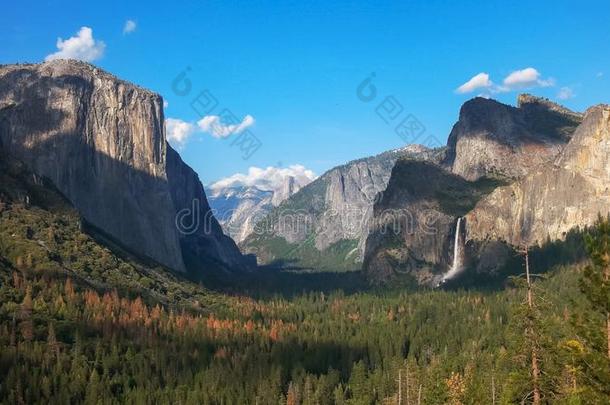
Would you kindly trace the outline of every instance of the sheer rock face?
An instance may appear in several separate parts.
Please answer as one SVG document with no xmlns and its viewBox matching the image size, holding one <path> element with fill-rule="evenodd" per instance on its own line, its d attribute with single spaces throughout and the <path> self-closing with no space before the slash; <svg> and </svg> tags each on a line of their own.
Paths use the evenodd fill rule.
<svg viewBox="0 0 610 405">
<path fill-rule="evenodd" d="M 540 165 L 553 161 L 569 140 L 573 132 L 582 119 L 582 115 L 571 111 L 548 100 L 523 94 L 519 96 L 517 108 L 488 99 L 477 97 L 467 102 L 462 106 L 458 122 L 454 126 L 448 138 L 448 152 L 445 164 L 453 172 L 471 181 L 485 176 L 515 179 L 522 177 Z"/>
<path fill-rule="evenodd" d="M 49 178 L 80 212 L 85 220 L 135 253 L 152 258 L 159 263 L 178 271 L 185 271 L 182 246 L 188 248 L 195 234 L 210 247 L 205 252 L 228 265 L 235 264 L 240 254 L 232 241 L 224 239 L 215 219 L 210 219 L 211 231 L 204 235 L 202 229 L 190 235 L 180 233 L 175 224 L 176 212 L 190 205 L 190 199 L 201 198 L 202 211 L 209 210 L 202 187 L 194 173 L 165 142 L 164 121 L 161 96 L 118 79 L 89 64 L 73 61 L 59 60 L 36 65 L 0 65 L 0 150 L 24 162 L 36 174 Z"/>
<path fill-rule="evenodd" d="M 374 283 L 385 283 L 398 274 L 409 274 L 414 276 L 419 284 L 432 284 L 435 272 L 441 271 L 451 259 L 448 255 L 454 219 L 454 215 L 444 212 L 436 193 L 448 187 L 456 187 L 456 181 L 462 187 L 468 182 L 444 170 L 439 166 L 425 162 L 420 162 L 404 159 L 396 162 L 386 190 L 374 207 L 374 220 L 366 242 L 363 269 L 369 280 Z"/>
<path fill-rule="evenodd" d="M 226 271 L 251 269 L 253 265 L 240 252 L 233 239 L 225 235 L 210 207 L 203 187 L 196 172 L 183 162 L 179 154 L 167 145 L 167 177 L 174 208 L 171 215 L 176 218 L 177 213 L 185 213 L 185 217 L 178 214 L 186 228 L 178 232 L 184 259 L 188 268 L 219 269 Z M 192 216 L 193 211 L 196 215 Z"/>
<path fill-rule="evenodd" d="M 548 239 L 555 240 L 563 240 L 570 229 L 590 225 L 597 219 L 598 214 L 606 215 L 610 210 L 610 106 L 602 105 L 590 108 L 569 143 L 553 163 L 539 168 L 522 179 L 508 186 L 499 188 L 484 199 L 466 217 L 467 238 L 474 240 L 501 240 L 515 246 L 526 245 L 540 245 Z"/>
</svg>

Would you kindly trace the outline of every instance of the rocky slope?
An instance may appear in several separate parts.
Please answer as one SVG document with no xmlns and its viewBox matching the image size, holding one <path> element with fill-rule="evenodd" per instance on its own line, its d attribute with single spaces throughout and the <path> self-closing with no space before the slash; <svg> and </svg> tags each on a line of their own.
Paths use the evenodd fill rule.
<svg viewBox="0 0 610 405">
<path fill-rule="evenodd" d="M 246 262 L 231 239 L 224 236 L 216 220 L 211 216 L 202 186 L 195 174 L 166 143 L 161 96 L 122 81 L 91 65 L 82 62 L 59 60 L 36 65 L 0 65 L 0 151 L 22 161 L 36 174 L 49 179 L 70 201 L 90 225 L 135 253 L 148 257 L 174 270 L 185 271 L 188 264 L 207 267 L 216 266 L 226 269 L 244 268 Z M 192 209 L 194 199 L 198 202 L 199 210 L 192 218 L 208 225 L 185 230 L 176 226 L 177 213 L 189 214 L 183 209 Z"/>
<path fill-rule="evenodd" d="M 207 189 L 209 194 L 208 200 L 215 216 L 219 221 L 224 231 L 238 243 L 243 242 L 253 231 L 256 223 L 262 219 L 274 208 L 297 192 L 303 186 L 297 182 L 293 176 L 287 176 L 278 189 L 263 189 L 258 186 L 233 185 L 226 187 L 217 187 L 213 185 Z"/>
<path fill-rule="evenodd" d="M 582 119 L 582 115 L 571 111 L 545 99 L 523 94 L 518 97 L 517 108 L 493 100 L 477 97 L 465 103 L 461 108 L 458 122 L 454 126 L 448 138 L 448 152 L 445 164 L 452 172 L 472 181 L 482 177 L 520 178 L 537 166 L 552 161 L 563 148 Z"/>
<path fill-rule="evenodd" d="M 257 255 L 261 263 L 268 263 L 276 261 L 287 262 L 299 267 L 309 267 L 325 270 L 350 269 L 359 268 L 363 255 L 366 236 L 373 211 L 373 204 L 386 187 L 394 163 L 400 156 L 410 156 L 417 159 L 441 161 L 442 151 L 431 150 L 419 145 L 412 145 L 405 148 L 391 151 L 372 157 L 356 160 L 330 170 L 292 196 L 270 212 L 270 214 L 257 224 L 255 232 L 241 244 L 242 248 Z"/>
<path fill-rule="evenodd" d="M 531 245 L 539 245 L 548 240 L 563 240 L 570 229 L 577 227 L 584 227 L 593 223 L 599 214 L 606 215 L 610 210 L 610 107 L 605 104 L 588 109 L 584 119 L 569 143 L 555 161 L 534 171 L 522 179 L 508 186 L 499 188 L 484 199 L 466 217 L 467 239 L 478 240 L 499 240 L 514 246 Z"/>
</svg>

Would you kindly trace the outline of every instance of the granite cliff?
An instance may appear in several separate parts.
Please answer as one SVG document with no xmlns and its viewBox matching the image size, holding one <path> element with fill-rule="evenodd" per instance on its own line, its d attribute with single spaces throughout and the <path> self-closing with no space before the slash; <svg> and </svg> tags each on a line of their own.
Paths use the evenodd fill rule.
<svg viewBox="0 0 610 405">
<path fill-rule="evenodd" d="M 582 115 L 571 111 L 559 105 L 542 98 L 524 94 L 518 97 L 517 107 L 503 104 L 491 99 L 478 97 L 468 101 L 461 108 L 458 120 L 450 133 L 447 144 L 448 153 L 444 164 L 452 172 L 470 180 L 475 180 L 482 177 L 492 177 L 510 179 L 519 178 L 530 172 L 535 167 L 553 160 L 563 148 L 582 119 Z"/>
<path fill-rule="evenodd" d="M 374 227 L 367 240 L 363 269 L 373 282 L 382 283 L 404 274 L 416 283 L 436 285 L 456 262 L 454 246 L 457 240 L 462 246 L 468 239 L 481 238 L 490 241 L 484 246 L 479 243 L 467 250 L 483 272 L 492 269 L 490 257 L 507 251 L 497 246 L 503 244 L 499 238 L 510 243 L 517 241 L 512 236 L 519 225 L 507 218 L 522 212 L 515 198 L 514 188 L 564 154 L 577 143 L 586 124 L 581 124 L 582 116 L 548 100 L 528 95 L 519 95 L 517 108 L 480 97 L 466 102 L 461 108 L 458 120 L 449 135 L 446 156 L 440 164 L 423 164 L 403 159 L 397 162 L 383 197 L 375 206 Z M 558 180 L 549 174 L 529 187 L 554 190 Z M 550 201 L 538 193 L 530 203 L 561 205 L 568 200 L 560 195 Z M 571 212 L 562 231 L 583 223 Z M 546 217 L 538 224 L 543 230 L 546 222 Z M 466 216 L 459 229 L 457 219 Z M 470 265 L 469 258 L 465 258 L 464 266 Z M 396 229 L 397 216 L 401 225 Z"/>
<path fill-rule="evenodd" d="M 224 271 L 247 268 L 247 263 L 232 240 L 224 235 L 216 220 L 212 217 L 203 188 L 197 176 L 166 143 L 162 99 L 156 94 L 121 80 L 91 65 L 76 61 L 59 60 L 33 65 L 0 65 L 0 152 L 24 162 L 35 174 L 49 179 L 80 213 L 88 225 L 136 254 L 150 258 L 176 271 L 205 271 L 213 267 Z M 186 230 L 176 226 L 177 213 L 190 214 L 194 227 Z M 198 210 L 194 215 L 192 209 L 196 204 Z"/>
<path fill-rule="evenodd" d="M 549 240 L 562 240 L 570 230 L 576 227 L 582 228 L 592 224 L 600 214 L 605 216 L 610 210 L 610 107 L 605 104 L 588 109 L 583 121 L 574 134 L 570 142 L 554 161 L 530 173 L 522 179 L 507 186 L 499 188 L 478 203 L 474 210 L 466 215 L 466 229 L 467 239 L 483 241 L 488 240 L 498 240 L 514 246 L 540 245 Z"/>
</svg>

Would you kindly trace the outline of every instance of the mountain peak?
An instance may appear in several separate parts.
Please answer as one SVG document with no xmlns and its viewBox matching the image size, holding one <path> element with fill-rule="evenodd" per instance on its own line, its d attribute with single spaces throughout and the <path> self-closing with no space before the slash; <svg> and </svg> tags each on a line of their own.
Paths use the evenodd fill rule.
<svg viewBox="0 0 610 405">
<path fill-rule="evenodd" d="M 53 80 L 60 82 L 73 78 L 89 80 L 98 79 L 109 82 L 113 85 L 123 85 L 129 88 L 137 89 L 140 94 L 149 96 L 155 99 L 161 99 L 160 95 L 150 90 L 125 80 L 121 79 L 109 72 L 91 63 L 72 59 L 56 59 L 39 63 L 0 64 L 0 69 L 7 73 L 13 73 L 18 76 L 20 72 L 27 71 L 31 74 L 37 75 L 37 77 L 53 78 Z"/>
<path fill-rule="evenodd" d="M 546 110 L 572 117 L 582 118 L 583 114 L 573 111 L 565 107 L 546 98 L 532 95 L 527 93 L 523 93 L 518 95 L 517 101 L 517 105 L 519 109 L 525 110 L 532 109 L 546 109 Z"/>
<path fill-rule="evenodd" d="M 450 166 L 453 173 L 458 174 L 470 180 L 475 180 L 481 177 L 519 178 L 535 166 L 553 160 L 571 137 L 573 132 L 582 120 L 582 115 L 543 98 L 525 94 L 518 96 L 518 108 L 490 99 L 477 97 L 465 102 L 460 111 L 459 120 L 454 126 L 448 140 L 448 151 L 445 163 Z"/>
<path fill-rule="evenodd" d="M 506 104 L 500 102 L 494 99 L 478 96 L 468 100 L 461 106 L 460 111 L 460 117 L 464 115 L 470 115 L 476 113 L 492 110 L 505 109 L 509 109 L 514 108 Z"/>
</svg>

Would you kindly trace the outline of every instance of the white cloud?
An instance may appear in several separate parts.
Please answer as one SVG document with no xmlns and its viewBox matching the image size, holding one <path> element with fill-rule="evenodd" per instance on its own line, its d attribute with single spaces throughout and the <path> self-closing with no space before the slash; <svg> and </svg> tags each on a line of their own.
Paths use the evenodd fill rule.
<svg viewBox="0 0 610 405">
<path fill-rule="evenodd" d="M 198 127 L 204 132 L 211 134 L 214 138 L 225 138 L 233 134 L 238 134 L 254 124 L 255 120 L 251 115 L 246 115 L 240 124 L 223 124 L 220 117 L 216 115 L 210 115 L 204 117 L 197 122 Z"/>
<path fill-rule="evenodd" d="M 124 25 L 123 30 L 123 34 L 127 34 L 131 33 L 135 31 L 137 26 L 136 22 L 132 20 L 127 20 Z"/>
<path fill-rule="evenodd" d="M 216 138 L 225 138 L 233 134 L 237 134 L 242 132 L 246 129 L 254 124 L 255 120 L 251 115 L 246 115 L 242 121 L 238 124 L 227 125 L 222 123 L 220 116 L 211 115 L 201 119 L 196 124 L 178 119 L 172 118 L 165 119 L 166 129 L 166 136 L 168 141 L 173 144 L 182 147 L 192 135 L 198 132 L 205 132 L 209 133 Z M 169 105 L 164 100 L 164 109 Z"/>
<path fill-rule="evenodd" d="M 539 72 L 535 68 L 529 67 L 524 69 L 511 72 L 503 81 L 504 88 L 500 89 L 503 91 L 509 91 L 515 89 L 519 89 L 537 87 L 549 87 L 555 84 L 554 80 L 551 78 L 543 80 Z"/>
<path fill-rule="evenodd" d="M 316 177 L 313 171 L 307 169 L 302 165 L 297 164 L 284 168 L 274 167 L 270 166 L 266 168 L 250 167 L 247 174 L 237 173 L 213 183 L 210 187 L 213 192 L 220 190 L 227 187 L 249 187 L 254 186 L 262 190 L 275 192 L 280 191 L 285 181 L 289 177 L 294 177 L 296 187 L 300 188 L 313 181 Z"/>
<path fill-rule="evenodd" d="M 493 86 L 492 82 L 489 78 L 489 74 L 483 72 L 476 75 L 456 89 L 456 93 L 462 94 L 469 93 L 477 89 L 484 88 L 489 88 Z"/>
<path fill-rule="evenodd" d="M 482 97 L 488 97 L 492 94 L 537 87 L 550 87 L 555 85 L 555 80 L 551 78 L 542 79 L 540 74 L 535 68 L 529 67 L 524 69 L 514 71 L 505 77 L 502 85 L 495 85 L 488 74 L 483 72 L 476 75 L 456 89 L 456 93 L 461 94 L 470 93 L 476 90 L 483 89 Z"/>
<path fill-rule="evenodd" d="M 93 39 L 93 32 L 91 28 L 83 26 L 76 35 L 65 40 L 58 38 L 56 44 L 58 51 L 45 57 L 45 61 L 57 59 L 75 59 L 89 62 L 102 58 L 106 45 L 101 41 Z"/>
<path fill-rule="evenodd" d="M 570 87 L 562 87 L 559 91 L 557 95 L 557 98 L 561 100 L 566 100 L 574 97 L 575 95 L 573 91 Z"/>
<path fill-rule="evenodd" d="M 194 132 L 196 128 L 193 124 L 178 119 L 170 118 L 165 119 L 166 137 L 169 142 L 179 147 L 183 146 Z"/>
</svg>

